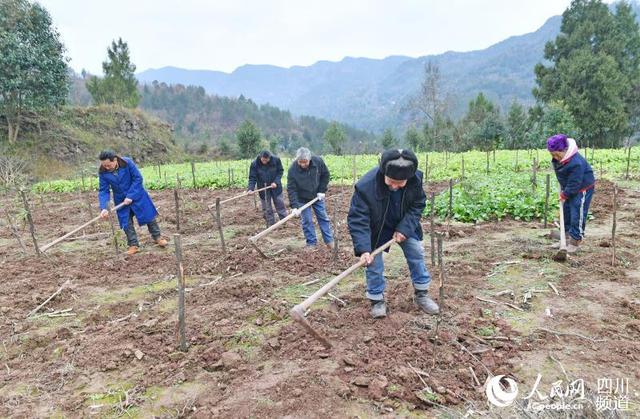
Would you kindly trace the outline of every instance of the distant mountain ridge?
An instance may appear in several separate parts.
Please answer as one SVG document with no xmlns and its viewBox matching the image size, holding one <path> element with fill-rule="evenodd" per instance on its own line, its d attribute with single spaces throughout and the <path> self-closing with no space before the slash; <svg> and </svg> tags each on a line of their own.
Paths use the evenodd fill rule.
<svg viewBox="0 0 640 419">
<path fill-rule="evenodd" d="M 188 70 L 172 67 L 145 70 L 137 75 L 140 82 L 149 83 L 156 80 L 168 83 L 194 84 L 204 87 L 208 93 L 236 97 L 242 94 L 259 104 L 268 103 L 296 114 L 306 114 L 346 123 L 359 128 L 379 132 L 386 127 L 398 127 L 405 124 L 403 109 L 411 96 L 417 92 L 423 78 L 424 66 L 430 60 L 440 65 L 444 88 L 453 96 L 452 117 L 457 118 L 463 114 L 469 101 L 481 91 L 505 110 L 514 99 L 530 106 L 534 101 L 531 91 L 535 84 L 534 65 L 542 61 L 545 44 L 556 37 L 560 30 L 561 16 L 550 17 L 537 31 L 510 37 L 485 49 L 467 52 L 452 52 L 415 58 L 404 56 L 392 56 L 382 59 L 357 58 L 347 57 L 338 62 L 320 61 L 310 66 L 285 68 L 268 65 L 244 65 L 229 73 L 205 70 Z M 634 9 L 638 12 L 638 3 L 633 3 Z"/>
</svg>

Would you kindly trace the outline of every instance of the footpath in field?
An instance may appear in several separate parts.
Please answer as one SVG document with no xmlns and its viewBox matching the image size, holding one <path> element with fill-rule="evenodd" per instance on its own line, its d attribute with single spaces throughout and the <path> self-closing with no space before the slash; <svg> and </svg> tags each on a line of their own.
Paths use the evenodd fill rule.
<svg viewBox="0 0 640 419">
<path fill-rule="evenodd" d="M 289 319 L 288 310 L 355 261 L 345 223 L 351 187 L 330 189 L 329 214 L 336 216 L 340 250 L 336 260 L 328 248 L 307 254 L 297 219 L 258 243 L 265 253 L 278 255 L 265 261 L 248 245 L 246 238 L 264 229 L 264 223 L 249 197 L 223 208 L 224 235 L 230 252 L 222 254 L 213 217 L 207 209 L 214 196 L 229 197 L 240 191 L 183 191 L 181 225 L 187 287 L 187 353 L 177 351 L 175 257 L 172 249 L 155 249 L 145 229 L 139 229 L 143 252 L 125 261 L 114 256 L 108 224 L 89 227 L 83 239 L 66 242 L 48 251 L 48 257 L 23 256 L 5 223 L 0 229 L 0 266 L 4 275 L 0 288 L 0 416 L 134 416 L 255 417 L 292 416 L 315 417 L 421 413 L 462 415 L 471 410 L 507 416 L 523 412 L 522 402 L 501 410 L 488 406 L 482 385 L 489 374 L 511 374 L 526 396 L 540 373 L 540 392 L 547 391 L 555 380 L 581 377 L 594 392 L 598 378 L 628 378 L 631 385 L 630 415 L 638 414 L 636 381 L 640 378 L 640 293 L 638 289 L 638 237 L 640 198 L 638 182 L 624 184 L 620 192 L 616 267 L 611 266 L 612 185 L 604 180 L 598 187 L 584 251 L 563 264 L 553 262 L 542 225 L 508 220 L 477 225 L 437 223 L 437 231 L 445 234 L 443 314 L 440 318 L 421 314 L 414 305 L 407 268 L 398 247 L 386 255 L 389 317 L 375 321 L 369 318 L 362 271 L 344 281 L 310 311 L 307 319 L 335 345 L 328 351 Z M 32 201 L 36 233 L 43 243 L 62 235 L 90 215 L 84 202 L 95 197 L 75 194 L 47 195 L 47 203 Z M 152 193 L 161 211 L 160 224 L 167 236 L 176 231 L 173 195 L 169 190 Z M 34 315 L 26 316 L 67 281 L 71 283 Z M 438 297 L 438 267 L 432 267 L 432 295 Z M 19 203 L 6 200 L 1 203 L 17 210 Z M 20 229 L 27 246 L 28 231 Z"/>
</svg>

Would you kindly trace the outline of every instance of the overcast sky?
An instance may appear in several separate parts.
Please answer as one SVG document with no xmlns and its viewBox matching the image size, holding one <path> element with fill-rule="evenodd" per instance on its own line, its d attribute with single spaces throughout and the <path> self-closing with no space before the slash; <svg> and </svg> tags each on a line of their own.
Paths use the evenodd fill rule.
<svg viewBox="0 0 640 419">
<path fill-rule="evenodd" d="M 174 66 L 191 69 L 206 69 L 230 72 L 244 64 L 269 64 L 287 67 L 295 65 L 310 65 L 319 60 L 339 61 L 346 56 L 381 58 L 391 55 L 406 55 L 414 57 L 448 51 L 467 51 L 485 48 L 510 36 L 536 31 L 550 16 L 561 14 L 571 0 L 314 0 L 254 0 L 185 0 L 177 1 L 147 0 L 39 0 L 49 10 L 67 48 L 72 67 L 77 71 L 83 68 L 95 74 L 101 74 L 101 63 L 106 57 L 106 49 L 112 40 L 121 37 L 128 43 L 138 71 L 166 66 Z"/>
</svg>

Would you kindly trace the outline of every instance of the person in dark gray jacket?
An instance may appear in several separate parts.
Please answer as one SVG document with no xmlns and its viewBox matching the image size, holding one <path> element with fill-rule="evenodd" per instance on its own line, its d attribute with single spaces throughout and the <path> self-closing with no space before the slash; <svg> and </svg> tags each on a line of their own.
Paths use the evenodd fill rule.
<svg viewBox="0 0 640 419">
<path fill-rule="evenodd" d="M 393 149 L 383 152 L 379 166 L 371 170 L 356 183 L 348 216 L 348 228 L 353 241 L 354 253 L 366 265 L 366 297 L 371 301 L 371 316 L 377 318 L 386 317 L 386 307 L 384 299 L 385 282 L 383 256 L 379 253 L 374 259 L 371 255 L 372 251 L 393 238 L 401 247 L 408 265 L 414 291 L 414 300 L 418 307 L 428 314 L 439 314 L 439 306 L 427 295 L 431 277 L 424 262 L 423 234 L 420 220 L 426 205 L 426 196 L 422 187 L 422 174 L 418 169 L 418 160 L 414 153 L 405 149 Z"/>
<path fill-rule="evenodd" d="M 272 188 L 259 192 L 260 201 L 262 206 L 263 214 L 268 226 L 272 225 L 276 222 L 272 205 L 272 200 L 280 220 L 284 218 L 288 215 L 284 201 L 281 180 L 283 173 L 283 166 L 280 158 L 272 154 L 267 150 L 263 150 L 251 164 L 249 174 L 248 191 L 253 194 L 255 189 L 261 189 L 268 186 Z"/>
<path fill-rule="evenodd" d="M 295 159 L 288 170 L 287 189 L 292 213 L 300 216 L 302 228 L 305 236 L 308 251 L 317 247 L 317 239 L 311 209 L 315 212 L 324 242 L 330 248 L 333 244 L 333 235 L 329 219 L 324 202 L 330 176 L 329 170 L 323 160 L 317 156 L 312 156 L 310 150 L 304 147 L 297 150 Z M 300 213 L 300 208 L 316 197 L 320 199 Z"/>
</svg>

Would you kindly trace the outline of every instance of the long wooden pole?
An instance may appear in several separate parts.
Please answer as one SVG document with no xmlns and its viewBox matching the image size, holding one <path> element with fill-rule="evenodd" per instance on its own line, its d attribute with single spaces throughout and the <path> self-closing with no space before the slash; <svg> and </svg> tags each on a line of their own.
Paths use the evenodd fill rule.
<svg viewBox="0 0 640 419">
<path fill-rule="evenodd" d="M 173 234 L 177 264 L 177 274 L 178 296 L 178 318 L 179 340 L 179 350 L 186 353 L 187 350 L 185 323 L 185 287 L 184 270 L 182 260 L 182 251 L 181 238 L 180 234 Z"/>
<path fill-rule="evenodd" d="M 629 142 L 627 153 L 627 162 L 625 179 L 628 180 L 629 178 L 629 172 L 631 156 L 631 145 Z"/>
<path fill-rule="evenodd" d="M 356 270 L 364 265 L 364 261 L 359 261 L 341 273 L 310 296 L 301 303 L 292 308 L 290 311 L 292 318 L 301 324 L 308 332 L 322 343 L 326 348 L 330 348 L 331 346 L 330 342 L 311 327 L 311 326 L 304 316 L 305 311 L 315 302 L 330 291 L 334 287 L 344 278 L 352 273 Z M 370 256 L 374 258 L 379 254 L 391 246 L 396 240 L 392 239 L 387 242 L 373 251 Z"/>
<path fill-rule="evenodd" d="M 70 236 L 92 224 L 97 221 L 101 219 L 100 214 L 89 221 L 79 226 L 57 239 L 47 244 L 39 249 L 43 253 L 55 245 L 61 242 Z M 109 210 L 110 213 L 116 211 L 121 208 L 125 206 L 124 202 Z"/>
<path fill-rule="evenodd" d="M 272 231 L 278 228 L 285 223 L 290 219 L 296 216 L 294 213 L 291 213 L 284 218 L 263 231 L 251 237 L 249 240 L 253 242 L 268 234 Z M 320 199 L 316 197 L 300 208 L 299 209 L 300 213 L 312 205 Z"/>
<path fill-rule="evenodd" d="M 37 240 L 35 234 L 35 229 L 31 213 L 27 199 L 26 194 L 24 190 L 20 190 L 20 192 L 23 203 L 25 209 L 30 231 L 36 254 L 40 256 L 42 252 L 38 245 Z"/>
<path fill-rule="evenodd" d="M 224 204 L 231 201 L 250 195 L 250 191 L 246 191 L 240 194 L 226 199 L 220 202 L 220 204 Z M 253 191 L 253 193 L 257 193 L 272 188 L 272 186 L 270 185 L 263 188 L 259 189 Z"/>
</svg>

